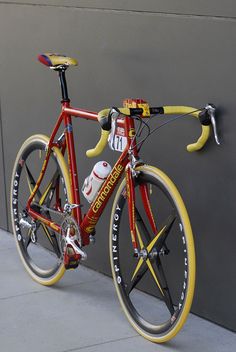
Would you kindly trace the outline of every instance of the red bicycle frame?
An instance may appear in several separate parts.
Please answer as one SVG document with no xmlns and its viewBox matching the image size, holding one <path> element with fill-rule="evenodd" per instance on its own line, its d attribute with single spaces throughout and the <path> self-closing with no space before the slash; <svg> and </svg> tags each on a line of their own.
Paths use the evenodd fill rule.
<svg viewBox="0 0 236 352">
<path fill-rule="evenodd" d="M 138 155 L 134 134 L 135 128 L 134 120 L 130 117 L 126 115 L 124 125 L 128 142 L 125 149 L 114 166 L 110 174 L 102 186 L 99 192 L 85 216 L 82 216 L 81 206 L 79 206 L 73 209 L 73 215 L 79 226 L 81 231 L 82 245 L 86 245 L 90 243 L 89 236 L 93 231 L 104 209 L 120 178 L 124 171 L 126 172 L 127 189 L 126 192 L 128 201 L 129 217 L 132 240 L 134 249 L 137 249 L 137 244 L 135 224 L 134 211 L 135 202 L 134 183 L 129 162 L 129 155 L 128 151 L 132 142 L 133 144 L 133 154 L 136 158 Z M 40 185 L 45 173 L 50 156 L 53 147 L 59 147 L 64 155 L 66 148 L 68 151 L 68 163 L 70 178 L 72 193 L 72 200 L 73 204 L 80 205 L 79 183 L 77 170 L 72 121 L 72 116 L 89 120 L 97 121 L 98 113 L 80 109 L 72 108 L 69 102 L 62 102 L 62 103 L 62 110 L 60 115 L 51 135 L 46 155 L 40 175 L 27 203 L 27 210 L 29 215 L 33 218 L 40 221 L 52 229 L 60 233 L 61 229 L 60 225 L 48 219 L 31 208 L 31 203 Z M 145 187 L 140 187 L 141 192 L 147 214 L 154 230 L 154 225 L 147 193 Z M 64 123 L 65 142 L 61 144 L 54 140 L 57 133 L 62 123 Z"/>
</svg>

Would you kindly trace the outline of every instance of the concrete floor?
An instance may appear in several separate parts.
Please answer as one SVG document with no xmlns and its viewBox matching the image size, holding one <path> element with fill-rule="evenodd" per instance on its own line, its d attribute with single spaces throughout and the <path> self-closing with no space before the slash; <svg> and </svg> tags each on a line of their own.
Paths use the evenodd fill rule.
<svg viewBox="0 0 236 352">
<path fill-rule="evenodd" d="M 101 274 L 81 266 L 78 270 L 68 271 L 62 280 L 56 286 L 49 288 L 39 285 L 32 280 L 25 271 L 17 253 L 13 236 L 4 231 L 0 230 L 0 276 L 1 280 L 0 299 L 0 352 L 23 352 L 27 351 L 42 352 L 74 352 L 78 351 L 95 352 L 141 351 L 150 352 L 168 351 L 195 352 L 231 352 L 236 350 L 236 334 L 193 315 L 189 316 L 188 320 L 181 332 L 171 341 L 163 345 L 158 345 L 151 343 L 138 335 L 130 326 L 120 308 L 111 279 Z"/>
</svg>

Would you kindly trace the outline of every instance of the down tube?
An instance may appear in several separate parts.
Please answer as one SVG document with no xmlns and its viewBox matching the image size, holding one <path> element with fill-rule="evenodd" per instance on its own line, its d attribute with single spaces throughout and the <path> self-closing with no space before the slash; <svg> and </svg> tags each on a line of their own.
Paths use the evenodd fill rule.
<svg viewBox="0 0 236 352">
<path fill-rule="evenodd" d="M 89 234 L 93 233 L 95 227 L 107 203 L 115 188 L 129 161 L 127 156 L 124 157 L 124 153 L 120 157 L 113 168 L 111 173 L 103 185 L 97 196 L 91 205 L 86 215 L 81 224 L 81 232 L 83 239 L 84 245 L 89 244 Z"/>
</svg>

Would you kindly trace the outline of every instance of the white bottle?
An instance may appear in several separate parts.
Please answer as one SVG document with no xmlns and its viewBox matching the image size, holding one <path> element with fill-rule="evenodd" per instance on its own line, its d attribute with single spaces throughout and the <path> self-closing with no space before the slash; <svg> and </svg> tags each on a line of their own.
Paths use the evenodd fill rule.
<svg viewBox="0 0 236 352">
<path fill-rule="evenodd" d="M 97 163 L 96 163 L 91 173 L 85 180 L 82 188 L 82 192 L 84 196 L 90 204 L 94 199 L 97 194 L 103 183 L 111 172 L 111 166 L 105 161 L 101 161 Z"/>
</svg>

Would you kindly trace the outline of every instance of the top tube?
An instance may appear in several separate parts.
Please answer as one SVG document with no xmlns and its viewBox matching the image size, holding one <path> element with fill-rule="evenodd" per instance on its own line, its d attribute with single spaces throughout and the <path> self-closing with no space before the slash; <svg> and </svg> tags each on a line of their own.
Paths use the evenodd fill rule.
<svg viewBox="0 0 236 352">
<path fill-rule="evenodd" d="M 63 103 L 63 109 L 62 107 L 63 112 L 64 112 L 69 115 L 86 119 L 96 121 L 98 121 L 97 116 L 98 118 L 98 113 L 82 109 L 79 109 L 71 107 L 65 106 Z"/>
</svg>

